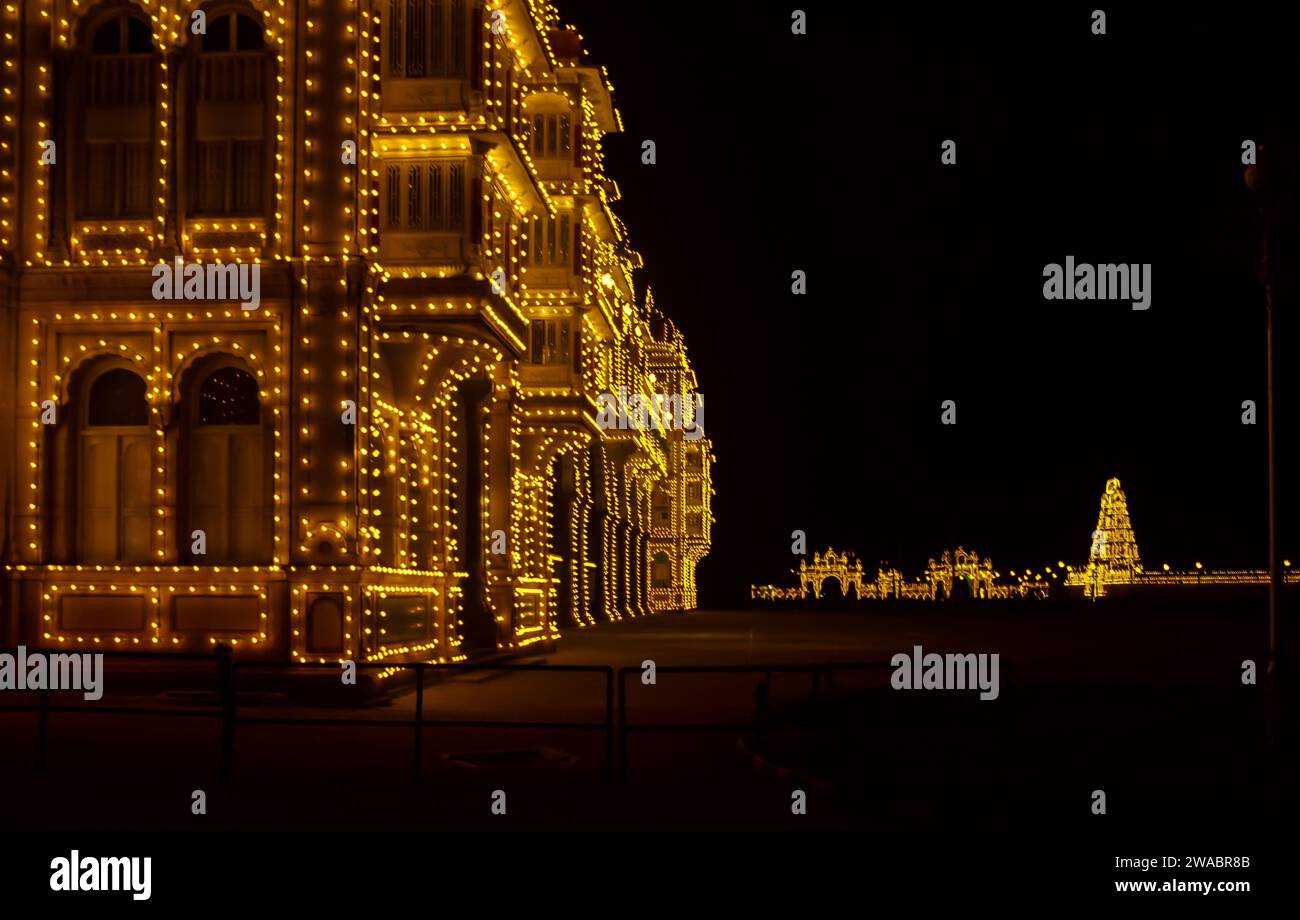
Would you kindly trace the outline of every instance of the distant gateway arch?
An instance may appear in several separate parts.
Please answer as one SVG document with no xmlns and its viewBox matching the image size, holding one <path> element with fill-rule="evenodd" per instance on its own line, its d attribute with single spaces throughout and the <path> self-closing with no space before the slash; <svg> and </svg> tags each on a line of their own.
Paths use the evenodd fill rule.
<svg viewBox="0 0 1300 920">
<path fill-rule="evenodd" d="M 812 565 L 801 559 L 799 570 L 800 583 L 803 594 L 811 589 L 813 598 L 820 597 L 824 582 L 829 578 L 835 578 L 839 583 L 844 596 L 848 596 L 850 584 L 854 587 L 856 599 L 862 599 L 864 595 L 862 564 L 850 553 L 838 553 L 830 547 L 825 554 L 814 553 Z"/>
</svg>

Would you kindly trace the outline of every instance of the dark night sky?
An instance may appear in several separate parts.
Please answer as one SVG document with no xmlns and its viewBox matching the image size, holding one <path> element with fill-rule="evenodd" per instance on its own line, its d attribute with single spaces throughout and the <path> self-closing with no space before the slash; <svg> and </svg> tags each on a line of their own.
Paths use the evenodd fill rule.
<svg viewBox="0 0 1300 920">
<path fill-rule="evenodd" d="M 1035 11 L 914 7 L 916 12 L 882 13 L 872 5 L 806 4 L 810 35 L 790 35 L 791 3 L 712 6 L 560 0 L 560 14 L 582 32 L 593 61 L 608 66 L 627 131 L 606 141 L 607 169 L 623 189 L 619 211 L 647 265 L 640 275 L 684 331 L 698 372 L 717 458 L 714 549 L 699 571 L 705 604 L 746 599 L 748 582 L 788 582 L 790 531 L 806 529 L 811 548 L 854 547 L 869 571 L 886 558 L 910 571 L 958 542 L 990 554 L 1001 568 L 1085 558 L 1105 478 L 1122 477 L 1144 562 L 1262 565 L 1265 561 L 1264 308 L 1256 273 L 1258 222 L 1242 178 L 1241 140 L 1269 141 L 1296 124 L 1294 45 L 1298 25 L 1262 12 L 1108 9 L 1107 36 L 1090 34 L 1090 5 Z M 1148 312 L 1117 302 L 1043 300 L 1043 266 L 1068 255 L 1082 262 L 1151 262 L 1153 298 Z M 1284 447 L 1296 400 L 1295 347 L 1283 346 L 1278 419 Z M 1241 425 L 1241 400 L 1256 399 L 1262 424 Z M 790 295 L 790 272 L 808 271 L 809 295 Z M 939 425 L 942 400 L 957 401 L 958 425 Z M 958 165 L 939 165 L 940 143 L 958 142 Z M 656 140 L 658 165 L 640 164 L 641 141 Z M 1279 297 L 1278 310 L 1294 312 L 1295 297 Z M 1282 553 L 1300 553 L 1288 536 Z"/>
</svg>

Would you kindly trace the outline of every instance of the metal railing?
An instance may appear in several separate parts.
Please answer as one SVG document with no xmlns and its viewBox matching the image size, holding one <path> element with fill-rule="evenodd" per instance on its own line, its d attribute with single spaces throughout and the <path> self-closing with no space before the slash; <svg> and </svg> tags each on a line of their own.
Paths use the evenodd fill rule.
<svg viewBox="0 0 1300 920">
<path fill-rule="evenodd" d="M 261 102 L 263 97 L 263 82 L 264 56 L 258 52 L 219 52 L 199 55 L 196 85 L 198 102 L 203 103 L 232 103 Z"/>
<path fill-rule="evenodd" d="M 643 667 L 626 665 L 618 670 L 618 687 L 619 783 L 627 785 L 628 734 L 635 732 L 700 732 L 737 731 L 753 733 L 755 749 L 759 746 L 768 723 L 773 716 L 770 703 L 773 674 L 806 674 L 810 676 L 812 693 L 815 698 L 822 692 L 824 678 L 827 688 L 835 689 L 833 678 L 834 672 L 855 672 L 888 671 L 891 665 L 883 662 L 847 662 L 800 665 L 655 666 L 656 679 L 660 674 L 717 674 L 738 673 L 763 674 L 754 691 L 754 715 L 750 722 L 639 722 L 629 724 L 627 717 L 627 696 L 626 679 L 629 674 L 642 675 Z"/>
<path fill-rule="evenodd" d="M 117 54 L 113 55 L 92 55 L 90 59 L 90 74 L 88 82 L 88 101 L 90 106 L 118 106 L 147 104 L 150 100 L 153 85 L 152 74 L 155 62 L 151 54 Z"/>
<path fill-rule="evenodd" d="M 614 667 L 606 665 L 488 662 L 431 663 L 357 662 L 357 671 L 400 670 L 414 672 L 414 713 L 412 718 L 273 716 L 242 711 L 239 702 L 239 673 L 286 668 L 280 661 L 235 661 L 228 647 L 220 646 L 214 654 L 192 653 L 169 654 L 166 661 L 203 661 L 216 665 L 215 706 L 196 708 L 144 706 L 52 705 L 50 689 L 30 691 L 40 694 L 35 705 L 0 705 L 0 712 L 38 712 L 37 766 L 42 773 L 46 768 L 50 715 L 55 713 L 198 718 L 214 718 L 220 721 L 219 750 L 220 775 L 228 780 L 235 775 L 236 730 L 240 725 L 317 726 L 365 726 L 412 730 L 412 776 L 417 783 L 422 779 L 424 728 L 599 731 L 604 733 L 605 772 L 610 784 L 627 785 L 629 733 L 751 731 L 757 748 L 772 718 L 770 699 L 773 674 L 807 674 L 813 696 L 835 687 L 834 673 L 884 671 L 890 666 L 880 662 L 711 666 L 707 665 L 657 666 L 655 674 L 762 674 L 755 689 L 753 717 L 748 721 L 720 722 L 628 722 L 627 676 L 643 672 L 638 665 L 618 669 L 616 705 Z M 596 673 L 604 677 L 603 718 L 597 721 L 577 721 L 428 718 L 423 707 L 428 674 L 448 675 L 474 672 Z M 156 661 L 161 657 L 151 653 L 104 651 L 104 657 Z M 295 663 L 292 670 L 321 670 L 339 673 L 338 662 L 326 663 Z M 619 749 L 615 774 L 615 738 Z"/>
<path fill-rule="evenodd" d="M 415 717 L 407 719 L 354 717 L 263 716 L 240 711 L 238 700 L 238 672 L 287 668 L 282 662 L 234 661 L 228 647 L 219 647 L 215 654 L 185 653 L 168 655 L 166 661 L 203 661 L 215 663 L 217 704 L 211 707 L 185 709 L 156 707 L 51 705 L 51 689 L 34 690 L 41 695 L 35 705 L 0 705 L 0 712 L 38 712 L 37 766 L 42 773 L 46 766 L 49 722 L 51 713 L 104 714 L 139 716 L 216 718 L 220 720 L 220 775 L 228 780 L 234 776 L 236 728 L 240 725 L 322 726 L 349 725 L 411 729 L 413 733 L 412 757 L 413 777 L 418 783 L 422 775 L 424 727 L 603 731 L 605 736 L 605 771 L 612 783 L 614 762 L 614 731 L 613 668 L 609 666 L 502 662 L 412 663 L 356 663 L 357 671 L 414 671 Z M 603 674 L 604 678 L 604 718 L 599 721 L 541 721 L 486 719 L 432 719 L 424 715 L 424 694 L 427 673 L 448 674 L 472 672 L 535 672 Z M 157 661 L 160 656 L 147 653 L 104 651 L 105 657 Z M 328 670 L 339 674 L 339 663 L 294 663 L 293 669 Z"/>
</svg>

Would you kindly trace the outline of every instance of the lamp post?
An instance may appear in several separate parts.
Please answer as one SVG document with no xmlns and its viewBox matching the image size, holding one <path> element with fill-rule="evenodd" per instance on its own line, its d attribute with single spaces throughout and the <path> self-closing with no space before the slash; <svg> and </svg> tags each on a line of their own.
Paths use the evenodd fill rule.
<svg viewBox="0 0 1300 920">
<path fill-rule="evenodd" d="M 1268 557 L 1269 579 L 1268 604 L 1268 640 L 1265 697 L 1267 747 L 1273 751 L 1290 739 L 1283 727 L 1288 721 L 1285 711 L 1290 707 L 1289 664 L 1280 661 L 1286 654 L 1281 646 L 1277 614 L 1283 579 L 1279 558 L 1277 538 L 1278 501 L 1276 475 L 1275 398 L 1275 344 L 1273 298 L 1274 276 L 1271 252 L 1270 219 L 1283 213 L 1275 211 L 1289 195 L 1288 183 L 1278 168 L 1281 163 L 1269 159 L 1275 145 L 1269 145 L 1267 154 L 1262 143 L 1256 150 L 1258 165 L 1247 165 L 1244 178 L 1257 203 L 1260 225 L 1260 250 L 1259 273 L 1265 297 L 1266 357 L 1266 400 L 1268 503 Z"/>
<path fill-rule="evenodd" d="M 1246 185 L 1256 199 L 1260 220 L 1260 251 L 1259 276 L 1264 288 L 1265 303 L 1266 351 L 1266 422 L 1268 498 L 1268 559 L 1269 581 L 1268 604 L 1268 639 L 1266 672 L 1270 685 L 1276 683 L 1278 664 L 1277 602 L 1281 587 L 1282 575 L 1278 563 L 1277 532 L 1277 505 L 1275 459 L 1275 358 L 1272 283 L 1269 255 L 1268 215 L 1265 208 L 1265 187 L 1264 176 L 1256 164 L 1246 165 L 1244 177 Z M 1265 158 L 1264 145 L 1257 147 L 1257 159 Z"/>
</svg>

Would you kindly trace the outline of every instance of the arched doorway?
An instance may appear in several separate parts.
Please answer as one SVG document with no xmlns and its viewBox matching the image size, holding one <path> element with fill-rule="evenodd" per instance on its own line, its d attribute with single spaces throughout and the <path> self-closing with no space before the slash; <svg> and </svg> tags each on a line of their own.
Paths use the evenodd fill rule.
<svg viewBox="0 0 1300 920">
<path fill-rule="evenodd" d="M 976 590 L 971 577 L 966 575 L 960 575 L 952 579 L 949 600 L 959 603 L 971 600 L 975 595 Z"/>
<path fill-rule="evenodd" d="M 458 538 L 458 570 L 465 574 L 461 581 L 462 595 L 461 627 L 462 651 L 469 654 L 493 651 L 497 648 L 497 628 L 486 592 L 486 554 L 489 535 L 484 532 L 483 521 L 484 491 L 483 468 L 485 446 L 482 408 L 492 386 L 487 380 L 475 379 L 463 382 L 455 391 L 453 433 L 457 449 L 454 492 L 455 498 L 452 517 Z"/>
<path fill-rule="evenodd" d="M 82 397 L 74 408 L 77 430 L 71 467 L 75 510 L 70 534 L 75 537 L 75 560 L 82 562 L 147 562 L 150 557 L 150 508 L 151 435 L 145 381 L 133 368 L 110 359 L 99 362 L 82 377 Z"/>
<path fill-rule="evenodd" d="M 588 520 L 589 588 L 590 617 L 596 621 L 607 618 L 605 571 L 606 530 L 608 525 L 608 511 L 606 491 L 606 470 L 604 453 L 600 443 L 593 443 L 588 450 L 591 500 L 592 504 Z"/>
<path fill-rule="evenodd" d="M 844 587 L 839 578 L 834 575 L 828 575 L 823 579 L 818 596 L 818 599 L 828 603 L 843 603 L 846 599 Z"/>
<path fill-rule="evenodd" d="M 213 356 L 187 374 L 182 415 L 183 445 L 182 481 L 188 483 L 180 539 L 181 557 L 195 564 L 259 564 L 271 561 L 270 469 L 265 447 L 269 438 L 263 416 L 257 379 L 235 359 Z M 203 532 L 205 547 L 202 555 L 193 554 L 192 533 Z"/>
<path fill-rule="evenodd" d="M 578 600 L 575 568 L 582 562 L 574 557 L 574 514 L 578 491 L 576 464 L 568 453 L 556 457 L 551 466 L 553 487 L 550 498 L 550 538 L 548 554 L 552 576 L 558 580 L 556 606 L 560 624 L 564 626 L 578 626 Z"/>
</svg>

